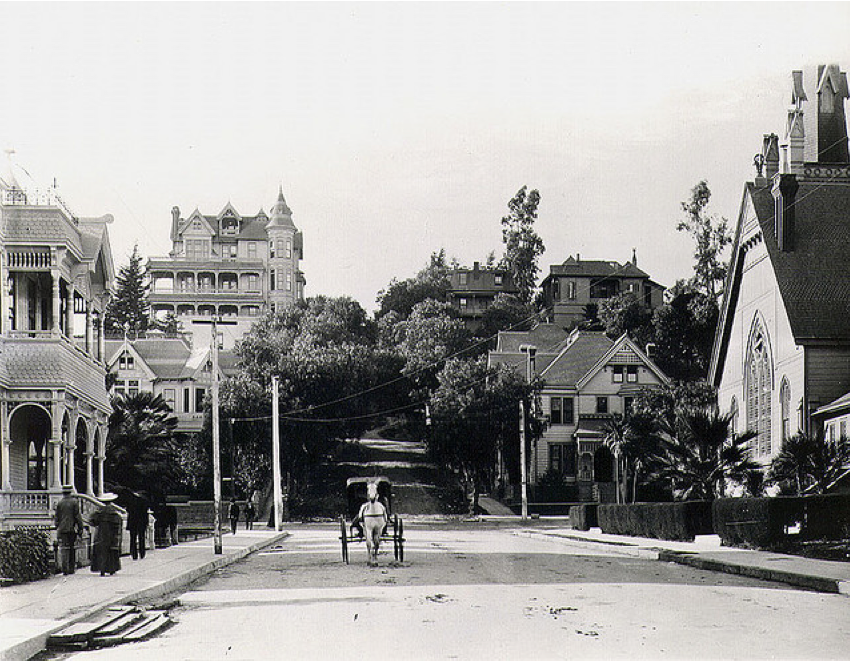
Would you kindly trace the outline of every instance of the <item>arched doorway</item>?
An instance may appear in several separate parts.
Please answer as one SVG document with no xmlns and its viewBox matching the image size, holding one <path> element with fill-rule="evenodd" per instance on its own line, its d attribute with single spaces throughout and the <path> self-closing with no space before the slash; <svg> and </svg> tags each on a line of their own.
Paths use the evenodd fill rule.
<svg viewBox="0 0 850 661">
<path fill-rule="evenodd" d="M 50 446 L 49 442 L 52 428 L 50 415 L 42 407 L 35 405 L 24 405 L 14 410 L 10 420 L 10 436 L 13 447 L 17 449 L 13 456 L 18 460 L 26 463 L 26 490 L 47 490 L 49 483 L 49 460 Z"/>
<path fill-rule="evenodd" d="M 613 454 L 607 446 L 603 445 L 594 452 L 594 462 L 593 466 L 595 482 L 613 482 Z"/>
<path fill-rule="evenodd" d="M 85 419 L 79 418 L 77 422 L 73 458 L 73 483 L 78 493 L 87 493 L 87 465 L 88 431 Z"/>
</svg>

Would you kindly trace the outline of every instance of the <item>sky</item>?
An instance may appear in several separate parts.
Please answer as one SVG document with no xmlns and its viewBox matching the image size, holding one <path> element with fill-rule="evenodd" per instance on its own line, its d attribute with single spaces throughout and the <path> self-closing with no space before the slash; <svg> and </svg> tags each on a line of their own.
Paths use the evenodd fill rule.
<svg viewBox="0 0 850 661">
<path fill-rule="evenodd" d="M 639 266 L 665 287 L 692 273 L 692 242 L 675 228 L 691 187 L 705 178 L 713 193 L 710 210 L 735 222 L 744 182 L 754 177 L 752 161 L 765 133 L 783 134 L 792 70 L 833 61 L 850 68 L 850 4 L 846 3 L 365 3 L 1 3 L 0 145 L 39 182 L 53 183 L 77 216 L 114 215 L 110 233 L 116 268 L 126 264 L 135 243 L 144 257 L 167 255 L 172 206 L 216 215 L 229 200 L 244 215 L 271 209 L 281 185 L 297 226 L 304 234 L 306 295 L 351 296 L 372 312 L 377 293 L 393 279 L 413 276 L 439 248 L 466 265 L 502 254 L 500 219 L 520 186 L 539 189 L 541 199 L 536 227 L 545 245 L 540 277 L 571 255 L 624 262 L 636 251 Z"/>
</svg>

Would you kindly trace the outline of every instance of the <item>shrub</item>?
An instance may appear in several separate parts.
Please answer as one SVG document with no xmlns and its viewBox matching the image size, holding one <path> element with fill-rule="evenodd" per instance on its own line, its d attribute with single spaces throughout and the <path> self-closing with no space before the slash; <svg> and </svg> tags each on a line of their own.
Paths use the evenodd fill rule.
<svg viewBox="0 0 850 661">
<path fill-rule="evenodd" d="M 837 494 L 833 495 L 825 495 L 807 496 L 803 498 L 804 516 L 804 523 L 801 532 L 802 537 L 807 540 L 815 540 L 819 539 L 830 540 L 850 539 L 850 494 Z"/>
<path fill-rule="evenodd" d="M 50 575 L 52 567 L 52 547 L 50 530 L 38 528 L 20 528 L 12 530 L 0 532 L 0 576 L 21 583 L 40 579 Z"/>
<path fill-rule="evenodd" d="M 802 498 L 794 497 L 778 497 L 774 498 L 734 498 L 718 499 L 713 502 L 712 512 L 714 529 L 726 546 L 742 546 L 760 548 L 769 548 L 781 543 L 786 537 L 786 529 L 804 521 L 804 507 Z"/>
<path fill-rule="evenodd" d="M 598 523 L 604 533 L 618 534 L 678 541 L 692 541 L 696 535 L 712 533 L 711 518 L 711 501 L 686 501 L 674 503 L 647 503 L 624 505 L 598 505 Z"/>
<path fill-rule="evenodd" d="M 570 525 L 573 529 L 586 531 L 593 527 L 598 527 L 598 504 L 584 504 L 572 506 L 569 513 L 570 521 Z"/>
</svg>

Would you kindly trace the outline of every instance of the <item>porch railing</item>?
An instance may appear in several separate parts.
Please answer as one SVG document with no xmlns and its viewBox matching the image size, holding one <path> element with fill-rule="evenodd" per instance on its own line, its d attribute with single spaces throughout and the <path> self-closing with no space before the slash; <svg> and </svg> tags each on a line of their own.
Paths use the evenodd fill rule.
<svg viewBox="0 0 850 661">
<path fill-rule="evenodd" d="M 14 513 L 45 512 L 49 511 L 50 504 L 49 493 L 41 491 L 5 491 L 0 493 L 0 511 L 7 513 Z"/>
</svg>

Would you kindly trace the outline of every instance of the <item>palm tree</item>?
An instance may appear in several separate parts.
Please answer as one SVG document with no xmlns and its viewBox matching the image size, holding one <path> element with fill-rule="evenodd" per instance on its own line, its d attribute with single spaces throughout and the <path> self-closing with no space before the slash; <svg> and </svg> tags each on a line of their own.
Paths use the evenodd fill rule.
<svg viewBox="0 0 850 661">
<path fill-rule="evenodd" d="M 769 477 L 770 483 L 793 485 L 794 492 L 799 495 L 807 491 L 823 493 L 829 485 L 845 471 L 850 455 L 848 444 L 844 438 L 835 443 L 827 441 L 823 433 L 811 434 L 800 432 L 784 441 L 780 452 L 771 463 Z"/>
<path fill-rule="evenodd" d="M 606 444 L 612 451 L 616 460 L 615 466 L 617 470 L 618 502 L 629 502 L 629 479 L 631 475 L 631 503 L 636 501 L 638 479 L 643 469 L 649 465 L 658 450 L 658 439 L 657 426 L 651 415 L 639 413 L 629 415 L 624 418 L 617 413 L 606 425 Z"/>
<path fill-rule="evenodd" d="M 177 481 L 177 456 L 174 434 L 177 422 L 165 400 L 159 395 L 144 391 L 137 394 L 112 398 L 113 411 L 109 420 L 105 468 L 111 481 L 133 490 L 165 491 Z"/>
<path fill-rule="evenodd" d="M 715 405 L 706 409 L 689 409 L 678 412 L 673 430 L 668 427 L 664 430 L 661 442 L 661 451 L 657 456 L 659 477 L 669 482 L 677 499 L 684 500 L 698 499 L 711 500 L 724 494 L 726 482 L 730 480 L 741 483 L 751 479 L 751 472 L 759 469 L 759 465 L 748 456 L 746 445 L 756 434 L 752 432 L 736 435 L 730 432 L 731 414 L 722 414 Z"/>
</svg>

